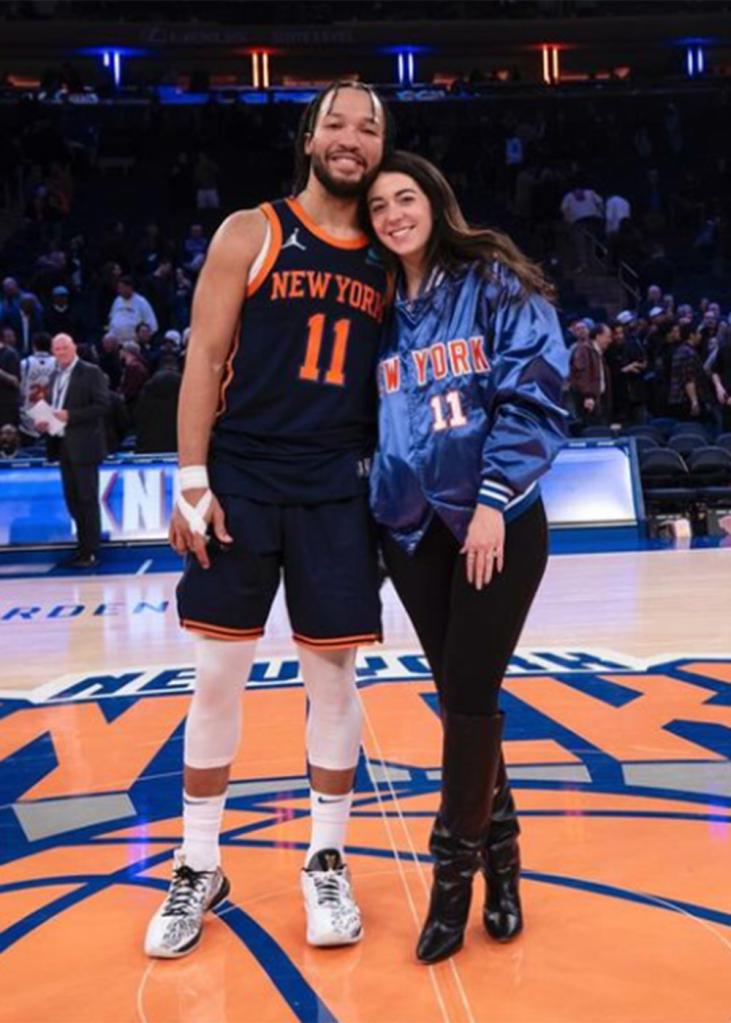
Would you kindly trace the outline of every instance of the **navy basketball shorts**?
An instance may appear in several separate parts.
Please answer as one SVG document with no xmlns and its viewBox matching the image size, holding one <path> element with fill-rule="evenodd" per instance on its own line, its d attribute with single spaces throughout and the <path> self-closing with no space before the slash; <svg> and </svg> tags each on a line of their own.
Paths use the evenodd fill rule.
<svg viewBox="0 0 731 1023">
<path fill-rule="evenodd" d="M 220 498 L 233 544 L 224 548 L 214 539 L 209 542 L 210 569 L 203 569 L 192 555 L 187 556 L 184 573 L 176 589 L 180 625 L 196 633 L 224 640 L 252 640 L 264 635 L 266 622 L 282 576 L 284 581 L 286 603 L 295 641 L 316 649 L 338 649 L 381 640 L 381 620 L 376 533 L 365 496 L 314 505 L 280 505 L 260 503 L 233 495 Z"/>
</svg>

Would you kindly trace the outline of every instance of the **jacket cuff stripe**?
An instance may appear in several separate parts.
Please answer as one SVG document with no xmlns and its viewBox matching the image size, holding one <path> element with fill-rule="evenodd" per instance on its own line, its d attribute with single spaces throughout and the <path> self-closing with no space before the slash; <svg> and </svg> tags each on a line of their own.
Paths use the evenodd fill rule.
<svg viewBox="0 0 731 1023">
<path fill-rule="evenodd" d="M 482 495 L 489 496 L 506 504 L 515 496 L 512 492 L 507 492 L 501 489 L 498 489 L 488 484 L 483 484 L 480 488 L 479 493 Z"/>
<path fill-rule="evenodd" d="M 493 508 L 501 512 L 505 511 L 506 504 L 507 502 L 481 492 L 477 496 L 477 503 L 483 505 Z"/>
<path fill-rule="evenodd" d="M 484 479 L 481 484 L 481 489 L 489 489 L 494 492 L 506 494 L 509 498 L 515 496 L 515 491 L 508 486 L 492 479 Z"/>
</svg>

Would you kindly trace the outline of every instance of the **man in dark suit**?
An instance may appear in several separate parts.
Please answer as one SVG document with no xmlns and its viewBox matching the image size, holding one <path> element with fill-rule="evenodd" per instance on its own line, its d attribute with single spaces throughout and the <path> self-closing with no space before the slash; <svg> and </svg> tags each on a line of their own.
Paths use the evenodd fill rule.
<svg viewBox="0 0 731 1023">
<path fill-rule="evenodd" d="M 15 331 L 17 348 L 20 358 L 31 354 L 33 334 L 44 331 L 43 312 L 35 296 L 30 293 L 22 293 L 17 308 L 9 308 L 6 312 L 3 319 L 3 325 L 11 327 Z"/>
<path fill-rule="evenodd" d="M 59 457 L 64 495 L 68 510 L 76 525 L 77 535 L 77 551 L 66 564 L 80 568 L 91 568 L 97 565 L 100 540 L 99 477 L 99 464 L 107 454 L 104 420 L 110 406 L 110 397 L 106 378 L 99 368 L 78 358 L 76 344 L 68 334 L 58 334 L 53 338 L 52 349 L 58 368 L 50 380 L 50 399 L 55 419 L 62 427 L 62 432 L 51 436 L 48 422 L 37 423 L 38 430 L 48 435 L 48 457 Z"/>
</svg>

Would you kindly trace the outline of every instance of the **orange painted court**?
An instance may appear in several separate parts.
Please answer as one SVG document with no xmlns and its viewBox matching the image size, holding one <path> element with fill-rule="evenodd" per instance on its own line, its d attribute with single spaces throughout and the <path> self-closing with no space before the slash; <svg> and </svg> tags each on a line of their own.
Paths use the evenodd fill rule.
<svg viewBox="0 0 731 1023">
<path fill-rule="evenodd" d="M 731 649 L 728 613 L 704 603 L 703 594 L 729 587 L 729 549 L 554 556 L 501 697 L 507 716 L 505 752 L 522 822 L 524 934 L 505 947 L 486 938 L 479 919 L 479 888 L 463 952 L 436 967 L 418 966 L 413 952 L 430 885 L 427 837 L 438 795 L 440 726 L 428 669 L 390 585 L 384 590 L 386 643 L 360 651 L 357 671 L 366 724 L 347 853 L 366 926 L 364 940 L 355 947 L 328 950 L 307 947 L 298 877 L 308 832 L 303 730 L 304 694 L 282 604 L 279 599 L 244 694 L 244 741 L 234 767 L 222 842 L 231 895 L 209 919 L 197 953 L 179 961 L 148 961 L 141 948 L 146 923 L 167 886 L 172 853 L 180 841 L 179 793 L 182 731 L 192 679 L 190 640 L 177 629 L 172 600 L 176 577 L 173 573 L 0 581 L 5 678 L 0 707 L 1 850 L 0 1020 L 4 1023 L 261 1023 L 377 1023 L 727 1023 L 731 1016 Z M 667 594 L 682 585 L 686 598 L 681 609 Z"/>
</svg>

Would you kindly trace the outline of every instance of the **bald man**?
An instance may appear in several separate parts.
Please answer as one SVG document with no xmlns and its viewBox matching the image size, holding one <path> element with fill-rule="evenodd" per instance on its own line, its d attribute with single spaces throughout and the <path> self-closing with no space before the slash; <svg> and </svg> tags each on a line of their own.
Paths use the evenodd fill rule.
<svg viewBox="0 0 731 1023">
<path fill-rule="evenodd" d="M 60 432 L 50 432 L 51 422 L 37 423 L 38 431 L 47 434 L 48 457 L 59 460 L 65 500 L 70 515 L 76 525 L 77 549 L 64 565 L 81 569 L 94 568 L 98 563 L 100 539 L 99 480 L 99 464 L 106 455 L 104 419 L 111 405 L 107 379 L 97 366 L 79 359 L 75 342 L 70 335 L 61 333 L 52 339 L 52 351 L 58 367 L 49 381 L 50 402 L 55 420 L 61 427 Z"/>
</svg>

